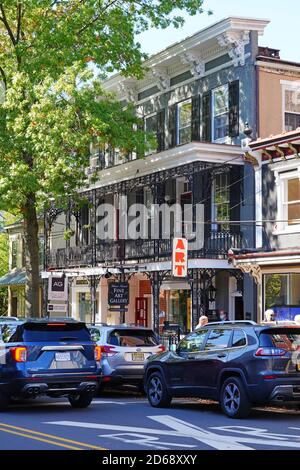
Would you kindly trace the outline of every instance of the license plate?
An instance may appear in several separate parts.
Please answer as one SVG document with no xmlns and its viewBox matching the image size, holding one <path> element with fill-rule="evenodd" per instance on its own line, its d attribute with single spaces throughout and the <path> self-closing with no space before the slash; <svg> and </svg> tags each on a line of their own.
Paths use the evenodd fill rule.
<svg viewBox="0 0 300 470">
<path fill-rule="evenodd" d="M 141 362 L 143 362 L 145 358 L 144 359 L 144 354 L 142 353 L 132 353 L 132 361 Z"/>
<path fill-rule="evenodd" d="M 58 352 L 60 353 L 55 353 L 55 360 L 58 362 L 66 362 L 71 360 L 71 357 L 69 352 L 62 352 L 64 353 Z"/>
</svg>

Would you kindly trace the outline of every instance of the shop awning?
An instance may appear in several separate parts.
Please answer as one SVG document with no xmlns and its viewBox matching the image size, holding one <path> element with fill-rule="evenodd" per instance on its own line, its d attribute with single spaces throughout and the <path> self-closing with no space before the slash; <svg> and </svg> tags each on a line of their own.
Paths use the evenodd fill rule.
<svg viewBox="0 0 300 470">
<path fill-rule="evenodd" d="M 25 270 L 21 269 L 17 269 L 15 270 L 10 272 L 0 278 L 0 286 L 25 285 L 26 275 Z"/>
</svg>

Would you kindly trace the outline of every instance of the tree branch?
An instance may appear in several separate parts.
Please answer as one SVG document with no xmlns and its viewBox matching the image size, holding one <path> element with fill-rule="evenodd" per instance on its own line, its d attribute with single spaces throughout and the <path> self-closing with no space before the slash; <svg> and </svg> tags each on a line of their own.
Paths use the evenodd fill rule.
<svg viewBox="0 0 300 470">
<path fill-rule="evenodd" d="M 16 40 L 13 34 L 12 29 L 11 29 L 7 20 L 4 8 L 2 2 L 0 5 L 0 10 L 2 14 L 2 18 L 1 16 L 0 19 L 4 24 L 6 28 L 8 34 L 10 38 L 13 45 L 16 46 Z"/>
<path fill-rule="evenodd" d="M 7 80 L 6 75 L 4 70 L 0 65 L 0 73 L 2 77 L 3 83 L 4 81 L 5 88 L 6 90 L 7 86 Z"/>
<path fill-rule="evenodd" d="M 99 20 L 105 11 L 115 4 L 118 3 L 119 0 L 113 0 L 105 6 L 102 10 L 102 11 L 97 14 L 91 21 L 83 26 L 77 33 L 78 36 L 84 32 L 87 29 Z"/>
<path fill-rule="evenodd" d="M 17 32 L 16 43 L 19 43 L 21 34 L 21 30 L 22 14 L 22 6 L 21 2 L 18 2 L 17 9 Z"/>
</svg>

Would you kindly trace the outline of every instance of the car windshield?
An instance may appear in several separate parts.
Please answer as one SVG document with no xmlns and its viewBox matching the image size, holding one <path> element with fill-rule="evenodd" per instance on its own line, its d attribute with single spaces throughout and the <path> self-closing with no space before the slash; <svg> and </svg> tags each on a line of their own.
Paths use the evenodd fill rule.
<svg viewBox="0 0 300 470">
<path fill-rule="evenodd" d="M 273 347 L 287 350 L 288 351 L 295 351 L 300 350 L 300 328 L 295 329 L 291 328 L 287 328 L 283 329 L 276 329 L 264 330 L 260 335 L 260 346 L 265 347 Z"/>
<path fill-rule="evenodd" d="M 114 329 L 110 334 L 108 340 L 108 344 L 117 346 L 128 347 L 137 347 L 141 346 L 146 347 L 157 346 L 158 342 L 153 331 L 149 330 L 140 330 L 134 329 L 136 330 L 124 329 Z"/>
</svg>

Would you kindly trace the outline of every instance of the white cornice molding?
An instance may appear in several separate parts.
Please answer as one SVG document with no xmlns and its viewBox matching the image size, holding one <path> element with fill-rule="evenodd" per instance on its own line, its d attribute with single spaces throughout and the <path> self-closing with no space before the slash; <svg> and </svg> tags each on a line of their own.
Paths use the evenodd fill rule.
<svg viewBox="0 0 300 470">
<path fill-rule="evenodd" d="M 260 71 L 269 71 L 275 73 L 281 74 L 283 72 L 289 72 L 293 74 L 297 74 L 300 75 L 300 64 L 298 65 L 289 64 L 278 62 L 272 62 L 260 60 L 257 60 L 255 63 L 256 66 L 258 66 Z"/>
<path fill-rule="evenodd" d="M 121 80 L 123 81 L 118 82 L 118 90 L 121 96 L 125 98 L 128 102 L 134 103 L 137 101 L 138 97 L 138 92 L 136 86 L 136 82 L 135 80 L 131 80 L 127 81 L 125 80 Z"/>
<path fill-rule="evenodd" d="M 189 51 L 195 53 L 195 49 L 199 51 L 208 49 L 218 47 L 217 37 L 228 32 L 238 32 L 238 34 L 243 31 L 249 32 L 254 31 L 261 35 L 263 34 L 264 30 L 270 21 L 265 19 L 261 19 L 238 17 L 229 17 L 211 25 L 210 26 L 179 42 L 173 44 L 156 54 L 152 55 L 149 59 L 145 61 L 145 67 L 150 68 L 165 67 L 169 67 L 175 62 L 179 62 L 179 56 Z M 122 79 L 120 74 L 115 74 L 103 82 L 103 86 L 105 90 L 116 89 L 117 85 Z M 202 56 L 209 61 L 209 56 L 203 53 Z"/>
<path fill-rule="evenodd" d="M 192 142 L 187 144 L 139 159 L 103 170 L 98 173 L 99 181 L 95 185 L 91 185 L 89 189 L 106 186 L 112 184 L 146 175 L 187 164 L 199 161 L 222 164 L 244 165 L 242 147 L 223 144 L 219 144 L 198 142 Z"/>
<path fill-rule="evenodd" d="M 190 51 L 186 51 L 178 57 L 180 57 L 181 64 L 188 65 L 191 73 L 193 77 L 198 78 L 200 78 L 204 76 L 205 72 L 205 62 L 201 56 L 194 53 Z"/>
<path fill-rule="evenodd" d="M 158 87 L 160 91 L 166 91 L 170 86 L 170 77 L 169 75 L 166 67 L 155 67 L 151 68 L 151 73 L 155 80 L 155 82 Z"/>
<path fill-rule="evenodd" d="M 228 47 L 228 53 L 233 62 L 234 66 L 242 65 L 241 66 L 245 65 L 246 54 L 245 53 L 245 47 L 250 41 L 250 31 L 240 30 L 242 31 L 228 31 L 218 36 L 217 39 L 218 42 L 221 47 Z"/>
</svg>

